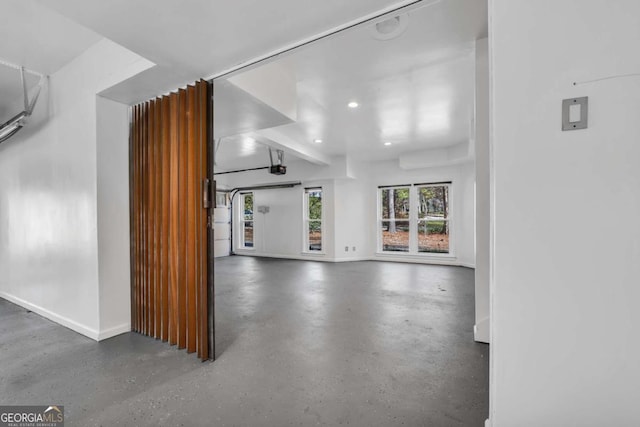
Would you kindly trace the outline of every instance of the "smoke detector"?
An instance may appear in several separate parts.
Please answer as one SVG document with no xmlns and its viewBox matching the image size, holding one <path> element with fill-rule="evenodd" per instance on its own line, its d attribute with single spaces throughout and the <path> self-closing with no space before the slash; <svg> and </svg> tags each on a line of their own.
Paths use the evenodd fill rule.
<svg viewBox="0 0 640 427">
<path fill-rule="evenodd" d="M 406 14 L 399 15 L 383 19 L 375 23 L 371 28 L 373 37 L 378 40 L 390 40 L 399 36 L 405 32 L 408 26 L 408 15 Z"/>
</svg>

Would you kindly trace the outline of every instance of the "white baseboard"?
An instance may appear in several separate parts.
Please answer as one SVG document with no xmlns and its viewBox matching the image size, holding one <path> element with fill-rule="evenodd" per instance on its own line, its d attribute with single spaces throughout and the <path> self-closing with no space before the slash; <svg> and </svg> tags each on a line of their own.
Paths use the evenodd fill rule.
<svg viewBox="0 0 640 427">
<path fill-rule="evenodd" d="M 99 342 L 99 334 L 97 330 L 88 327 L 68 318 L 55 313 L 49 310 L 29 302 L 13 295 L 0 291 L 0 297 L 4 298 L 13 303 L 38 314 L 52 321 L 90 338 Z"/>
<path fill-rule="evenodd" d="M 278 254 L 244 251 L 236 251 L 234 255 L 243 256 L 248 256 L 270 258 L 313 261 L 326 262 L 340 262 L 363 261 L 371 260 L 371 257 L 360 257 L 338 258 L 328 257 L 324 254 L 311 254 L 313 253 L 306 254 L 292 255 Z"/>
<path fill-rule="evenodd" d="M 388 261 L 406 263 L 411 263 L 435 265 L 458 266 L 468 267 L 464 265 L 454 257 L 430 257 L 413 255 L 401 256 L 390 254 L 385 254 L 379 253 L 371 257 L 370 260 L 381 261 Z"/>
<path fill-rule="evenodd" d="M 372 259 L 371 257 L 367 257 L 363 256 L 364 257 L 357 257 L 339 258 L 335 258 L 331 261 L 338 263 L 343 262 L 350 262 L 367 261 L 371 261 Z"/>
<path fill-rule="evenodd" d="M 254 251 L 235 251 L 234 255 L 242 256 L 259 257 L 269 258 L 286 259 L 305 260 L 314 261 L 329 262 L 332 261 L 323 254 L 316 254 L 294 255 L 277 254 L 256 252 Z"/>
<path fill-rule="evenodd" d="M 370 261 L 384 261 L 410 263 L 455 266 L 459 266 L 469 268 L 475 268 L 474 264 L 461 263 L 454 258 L 443 258 L 405 257 L 389 255 L 360 256 L 344 258 L 327 257 L 325 254 L 301 254 L 297 255 L 265 253 L 252 251 L 240 250 L 236 250 L 233 255 L 283 259 L 301 260 L 327 262 L 332 262 L 336 263 L 343 262 Z"/>
<path fill-rule="evenodd" d="M 126 333 L 131 331 L 131 323 L 125 323 L 105 330 L 101 330 L 98 336 L 98 341 L 105 340 L 121 334 Z"/>
<path fill-rule="evenodd" d="M 474 326 L 474 340 L 477 342 L 490 343 L 490 325 L 489 317 L 485 317 L 477 322 Z"/>
</svg>

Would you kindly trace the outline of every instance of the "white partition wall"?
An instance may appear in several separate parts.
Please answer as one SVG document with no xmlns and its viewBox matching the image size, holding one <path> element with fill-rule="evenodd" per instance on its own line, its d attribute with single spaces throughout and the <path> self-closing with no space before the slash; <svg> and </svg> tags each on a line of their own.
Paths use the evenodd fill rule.
<svg viewBox="0 0 640 427">
<path fill-rule="evenodd" d="M 640 426 L 638 387 L 640 383 L 640 343 L 637 338 L 640 321 L 640 168 L 640 76 L 615 77 L 640 73 L 640 24 L 640 4 L 637 0 L 595 1 L 571 0 L 491 0 L 490 5 L 490 44 L 493 112 L 494 253 L 492 325 L 491 420 L 493 427 L 530 426 Z M 589 96 L 588 129 L 562 132 L 562 99 Z"/>
</svg>

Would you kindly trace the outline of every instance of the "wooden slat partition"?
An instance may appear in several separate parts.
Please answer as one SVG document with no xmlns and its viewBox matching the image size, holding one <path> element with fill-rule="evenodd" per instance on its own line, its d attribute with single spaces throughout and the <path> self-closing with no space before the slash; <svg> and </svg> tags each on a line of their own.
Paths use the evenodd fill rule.
<svg viewBox="0 0 640 427">
<path fill-rule="evenodd" d="M 211 170 L 209 146 L 211 131 L 210 87 L 206 81 L 199 81 L 195 85 L 132 107 L 131 140 L 131 188 L 132 302 L 132 330 L 187 349 L 189 353 L 196 352 L 202 360 L 213 358 L 209 310 L 213 296 L 209 294 L 211 288 L 208 260 L 208 209 L 203 206 L 203 184 Z"/>
</svg>

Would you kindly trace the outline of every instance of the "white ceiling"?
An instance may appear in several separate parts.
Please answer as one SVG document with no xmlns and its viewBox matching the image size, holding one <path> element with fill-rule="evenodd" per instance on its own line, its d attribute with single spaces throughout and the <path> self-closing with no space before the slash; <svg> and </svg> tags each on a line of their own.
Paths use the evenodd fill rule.
<svg viewBox="0 0 640 427">
<path fill-rule="evenodd" d="M 424 148 L 453 145 L 468 139 L 473 96 L 473 41 L 486 35 L 486 0 L 424 0 L 432 5 L 410 13 L 408 29 L 398 38 L 387 41 L 373 39 L 370 28 L 357 28 L 298 50 L 283 59 L 283 63 L 293 69 L 297 77 L 298 121 L 275 129 L 281 136 L 302 146 L 302 158 L 349 154 L 371 160 L 396 157 L 401 153 Z M 209 0 L 136 0 L 5 0 L 0 22 L 0 40 L 12 42 L 0 44 L 0 58 L 28 67 L 44 74 L 52 74 L 104 36 L 154 62 L 157 66 L 114 88 L 107 95 L 120 101 L 132 103 L 155 96 L 193 80 L 217 74 L 236 65 L 365 16 L 409 2 L 397 0 L 276 0 L 268 1 L 242 0 L 213 2 Z M 14 69 L 0 70 L 0 115 L 6 100 L 20 97 L 19 74 Z M 247 156 L 259 156 L 262 164 L 266 149 L 252 150 L 228 143 L 224 155 L 240 163 Z M 345 103 L 356 98 L 362 106 L 355 110 L 347 110 Z M 312 144 L 314 138 L 323 138 L 323 144 Z M 394 142 L 391 147 L 383 147 L 382 141 Z M 247 142 L 248 138 L 241 136 L 235 139 Z"/>
<path fill-rule="evenodd" d="M 149 88 L 141 78 L 133 80 L 126 89 L 119 92 L 122 102 L 132 102 L 153 97 L 169 88 L 173 89 L 186 82 L 211 76 L 244 62 L 395 4 L 401 0 L 273 0 L 267 1 L 245 0 L 222 1 L 200 0 L 107 0 L 37 0 L 45 5 L 155 63 L 160 70 L 149 71 L 149 75 L 161 90 Z M 126 97 L 126 93 L 135 93 L 137 98 Z M 174 83 L 171 87 L 169 79 L 165 74 L 169 74 Z"/>
<path fill-rule="evenodd" d="M 487 1 L 471 0 L 445 0 L 408 12 L 408 27 L 402 35 L 391 40 L 380 41 L 374 37 L 375 21 L 297 50 L 276 62 L 292 69 L 297 81 L 298 105 L 297 122 L 275 128 L 280 136 L 309 145 L 327 156 L 347 155 L 363 161 L 394 159 L 403 154 L 441 147 L 451 147 L 469 141 L 473 116 L 475 77 L 475 40 L 487 36 Z M 251 140 L 246 134 L 223 142 L 218 157 L 218 166 L 222 169 L 257 166 L 266 161 L 266 148 L 251 147 Z M 355 109 L 347 108 L 347 102 L 355 100 L 361 105 Z M 216 99 L 216 109 L 224 109 L 224 100 Z M 323 139 L 321 144 L 314 144 L 314 139 Z M 289 159 L 297 153 L 289 151 Z M 386 147 L 383 142 L 392 142 Z"/>
<path fill-rule="evenodd" d="M 52 74 L 99 40 L 100 36 L 63 16 L 44 7 L 33 0 L 3 0 L 2 5 L 2 13 L 0 13 L 0 60 L 24 67 L 46 75 Z M 20 111 L 12 111 L 17 101 L 22 101 L 22 90 L 19 70 L 0 65 L 0 121 Z M 26 75 L 30 88 L 37 84 L 39 78 L 33 75 Z"/>
</svg>

